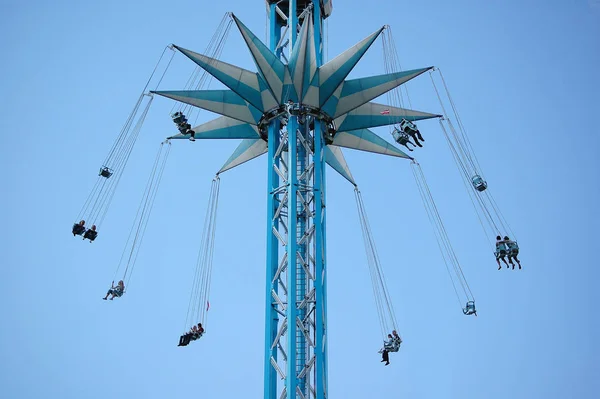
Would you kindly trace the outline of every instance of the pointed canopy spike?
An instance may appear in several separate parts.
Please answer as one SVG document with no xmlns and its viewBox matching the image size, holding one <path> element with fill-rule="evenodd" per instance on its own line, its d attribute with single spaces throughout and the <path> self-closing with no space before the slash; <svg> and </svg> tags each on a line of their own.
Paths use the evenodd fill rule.
<svg viewBox="0 0 600 399">
<path fill-rule="evenodd" d="M 369 152 L 409 159 L 413 159 L 412 158 L 379 136 L 369 129 L 360 129 L 358 130 L 337 132 L 334 137 L 333 144 L 342 147 L 354 149 Z"/>
<path fill-rule="evenodd" d="M 267 142 L 261 139 L 244 139 L 219 171 L 219 174 L 242 164 L 267 152 L 268 148 Z"/>
<path fill-rule="evenodd" d="M 296 92 L 299 96 L 303 91 L 303 87 L 305 80 L 305 75 L 308 71 L 305 69 L 306 63 L 306 57 L 309 56 L 307 49 L 308 45 L 308 31 L 311 24 L 309 18 L 305 18 L 299 34 L 294 46 L 292 52 L 288 65 L 288 69 Z"/>
<path fill-rule="evenodd" d="M 265 44 L 245 25 L 233 14 L 233 18 L 249 49 L 256 65 L 261 75 L 264 79 L 277 102 L 281 102 L 285 69 L 285 66 L 281 60 L 273 54 Z"/>
<path fill-rule="evenodd" d="M 303 91 L 302 95 L 304 96 L 308 90 L 310 83 L 314 78 L 316 74 L 317 68 L 316 50 L 315 45 L 314 33 L 313 24 L 309 21 L 308 25 L 307 42 L 307 54 L 305 58 L 304 74 Z"/>
<path fill-rule="evenodd" d="M 418 111 L 369 102 L 335 119 L 334 121 L 339 131 L 347 131 L 373 127 L 391 125 L 399 122 L 403 119 L 410 121 L 415 121 L 425 119 L 440 117 L 441 115 L 434 114 Z"/>
<path fill-rule="evenodd" d="M 338 117 L 370 101 L 433 68 L 432 67 L 424 68 L 400 72 L 344 81 L 343 88 L 335 113 L 334 118 Z M 332 101 L 332 97 L 328 101 Z"/>
<path fill-rule="evenodd" d="M 384 28 L 384 26 L 377 31 L 367 37 L 340 55 L 319 68 L 320 90 L 320 107 L 326 102 L 332 94 L 348 75 L 379 35 L 380 35 Z"/>
<path fill-rule="evenodd" d="M 259 80 L 262 79 L 258 74 L 247 70 L 218 60 L 174 45 L 173 46 L 226 86 L 255 107 L 263 112 L 265 111 L 261 97 Z"/>
<path fill-rule="evenodd" d="M 356 186 L 356 184 L 343 154 L 339 146 L 331 145 L 327 145 L 325 148 L 325 161 L 335 170 L 353 185 Z"/>
<path fill-rule="evenodd" d="M 153 93 L 204 109 L 212 112 L 254 125 L 257 125 L 261 117 L 262 113 L 247 102 L 231 90 L 193 90 L 191 91 L 157 91 Z"/>
</svg>

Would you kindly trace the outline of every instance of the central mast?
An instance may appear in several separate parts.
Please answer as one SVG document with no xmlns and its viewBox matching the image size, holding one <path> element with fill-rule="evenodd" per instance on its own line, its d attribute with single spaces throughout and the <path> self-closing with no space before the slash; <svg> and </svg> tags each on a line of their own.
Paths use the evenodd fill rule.
<svg viewBox="0 0 600 399">
<path fill-rule="evenodd" d="M 287 107 L 284 115 L 269 122 L 268 131 L 267 271 L 266 276 L 266 325 L 264 369 L 265 379 L 264 399 L 299 398 L 326 399 L 327 377 L 325 219 L 325 181 L 323 124 L 317 112 L 300 104 L 293 88 L 294 73 L 284 84 L 282 103 Z M 322 11 L 330 12 L 330 8 L 322 8 L 319 1 L 291 0 L 269 2 L 270 32 L 269 49 L 285 62 L 294 57 L 292 50 L 298 38 L 300 22 L 306 27 L 303 31 L 310 31 L 314 39 L 316 68 L 322 65 Z M 304 91 L 310 82 L 303 82 Z M 306 49 L 297 48 L 301 53 Z"/>
</svg>

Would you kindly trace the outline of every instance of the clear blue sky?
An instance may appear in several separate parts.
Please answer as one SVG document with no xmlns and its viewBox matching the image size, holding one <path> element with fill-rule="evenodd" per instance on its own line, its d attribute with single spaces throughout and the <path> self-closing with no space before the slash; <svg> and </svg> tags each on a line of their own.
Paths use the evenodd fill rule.
<svg viewBox="0 0 600 399">
<path fill-rule="evenodd" d="M 405 343 L 386 368 L 378 360 L 380 334 L 351 186 L 329 169 L 328 217 L 330 398 L 388 397 L 393 398 L 600 398 L 598 295 L 599 274 L 594 238 L 599 226 L 599 122 L 600 4 L 597 0 L 476 2 L 448 1 L 337 0 L 328 27 L 330 59 L 386 23 L 392 26 L 403 68 L 437 65 L 444 73 L 494 195 L 520 241 L 523 271 L 498 271 L 436 121 L 419 124 L 428 142 L 418 155 L 478 303 L 479 318 L 462 316 L 406 161 L 363 153 L 345 152 L 365 201 Z M 175 132 L 168 115 L 172 102 L 157 98 L 98 240 L 92 245 L 73 238 L 69 230 L 94 181 L 96 171 L 111 146 L 164 46 L 172 42 L 202 52 L 226 10 L 234 12 L 259 36 L 265 37 L 265 8 L 262 1 L 98 2 L 21 2 L 5 0 L 0 4 L 0 38 L 3 54 L 0 64 L 0 168 L 3 172 L 0 255 L 0 398 L 99 398 L 262 397 L 262 370 L 266 163 L 265 157 L 223 174 L 211 302 L 206 337 L 184 349 L 175 347 L 183 326 L 211 179 L 238 143 L 234 142 L 175 142 L 128 295 L 111 303 L 100 300 L 112 278 L 160 140 Z M 409 85 L 415 109 L 441 111 L 426 75 Z M 253 70 L 254 66 L 238 32 L 232 28 L 222 59 Z M 353 72 L 352 78 L 384 72 L 379 41 Z M 194 66 L 179 55 L 162 89 L 181 89 Z M 214 117 L 202 111 L 200 121 Z"/>
</svg>

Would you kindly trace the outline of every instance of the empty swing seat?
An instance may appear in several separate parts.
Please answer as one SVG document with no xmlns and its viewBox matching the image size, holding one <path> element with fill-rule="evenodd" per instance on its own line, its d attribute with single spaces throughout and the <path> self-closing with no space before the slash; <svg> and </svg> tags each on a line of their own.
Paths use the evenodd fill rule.
<svg viewBox="0 0 600 399">
<path fill-rule="evenodd" d="M 487 183 L 480 175 L 476 175 L 472 177 L 472 183 L 474 187 L 476 190 L 481 192 L 487 189 Z"/>
<path fill-rule="evenodd" d="M 466 315 L 471 315 L 476 314 L 475 302 L 473 301 L 468 301 L 465 308 L 463 309 L 463 313 Z"/>
<path fill-rule="evenodd" d="M 405 145 L 409 141 L 409 137 L 407 133 L 396 128 L 392 131 L 392 135 L 394 139 L 397 143 L 401 145 Z"/>
<path fill-rule="evenodd" d="M 111 177 L 113 173 L 113 171 L 109 168 L 104 166 L 100 169 L 99 176 L 101 176 L 107 178 Z"/>
</svg>

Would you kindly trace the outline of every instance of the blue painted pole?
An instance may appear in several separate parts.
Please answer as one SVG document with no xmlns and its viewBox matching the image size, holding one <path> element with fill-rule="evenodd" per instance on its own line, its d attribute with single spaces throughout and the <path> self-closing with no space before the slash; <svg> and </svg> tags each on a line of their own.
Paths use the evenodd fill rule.
<svg viewBox="0 0 600 399">
<path fill-rule="evenodd" d="M 319 120 L 315 120 L 313 136 L 314 136 L 314 155 L 315 175 L 314 180 L 315 208 L 315 258 L 316 262 L 315 269 L 315 293 L 316 307 L 315 312 L 316 332 L 315 353 L 316 361 L 315 382 L 316 398 L 321 399 L 326 398 L 327 380 L 327 344 L 326 340 L 327 334 L 326 303 L 326 281 L 325 232 L 325 188 L 324 179 L 325 171 L 324 162 L 323 123 Z M 321 45 L 322 31 L 322 23 L 320 5 L 320 1 L 313 0 L 314 39 L 316 52 L 317 67 L 322 66 L 322 49 Z"/>
<path fill-rule="evenodd" d="M 279 316 L 272 305 L 272 289 L 277 293 L 278 285 L 273 280 L 278 266 L 279 242 L 271 231 L 278 228 L 278 221 L 274 218 L 277 206 L 274 191 L 279 185 L 279 177 L 274 167 L 279 165 L 274 156 L 279 144 L 279 121 L 272 121 L 268 128 L 268 173 L 267 196 L 267 221 L 266 226 L 267 242 L 265 300 L 265 331 L 264 374 L 264 399 L 272 399 L 277 397 L 277 372 L 271 365 L 271 356 L 277 361 L 277 347 L 270 349 L 276 337 L 278 328 Z M 281 35 L 281 28 L 278 24 L 275 4 L 271 4 L 270 8 L 269 45 L 272 52 L 276 52 L 276 47 Z"/>
</svg>

